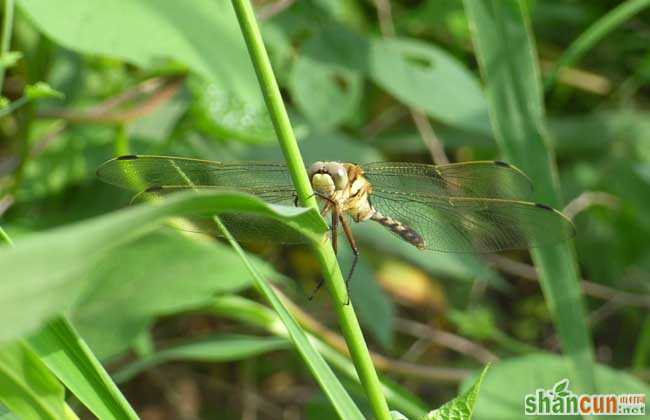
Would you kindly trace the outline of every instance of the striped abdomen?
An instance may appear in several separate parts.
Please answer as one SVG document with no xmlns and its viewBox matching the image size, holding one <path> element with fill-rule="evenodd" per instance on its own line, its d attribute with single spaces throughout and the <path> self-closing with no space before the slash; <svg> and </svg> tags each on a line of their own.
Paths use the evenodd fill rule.
<svg viewBox="0 0 650 420">
<path fill-rule="evenodd" d="M 379 223 L 408 242 L 420 249 L 425 249 L 425 244 L 423 238 L 414 230 L 408 226 L 389 217 L 383 215 L 376 210 L 371 219 Z"/>
</svg>

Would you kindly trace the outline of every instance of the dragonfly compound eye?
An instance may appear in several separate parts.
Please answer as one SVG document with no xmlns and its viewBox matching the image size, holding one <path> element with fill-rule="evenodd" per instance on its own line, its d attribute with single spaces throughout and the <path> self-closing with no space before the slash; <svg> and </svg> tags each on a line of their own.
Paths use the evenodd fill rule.
<svg viewBox="0 0 650 420">
<path fill-rule="evenodd" d="M 325 170 L 332 178 L 334 185 L 337 190 L 341 190 L 345 188 L 348 184 L 348 180 L 347 171 L 344 166 L 337 162 L 330 162 L 325 164 Z"/>
<path fill-rule="evenodd" d="M 324 162 L 318 161 L 314 163 L 309 167 L 308 174 L 310 179 L 317 173 L 322 172 L 324 166 Z"/>
</svg>

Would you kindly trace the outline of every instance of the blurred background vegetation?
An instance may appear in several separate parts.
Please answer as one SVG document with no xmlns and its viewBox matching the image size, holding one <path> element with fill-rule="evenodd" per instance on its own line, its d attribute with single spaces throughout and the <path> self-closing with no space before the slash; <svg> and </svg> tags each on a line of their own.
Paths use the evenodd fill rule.
<svg viewBox="0 0 650 420">
<path fill-rule="evenodd" d="M 129 194 L 97 181 L 94 169 L 110 157 L 127 153 L 173 155 L 215 160 L 282 160 L 231 6 L 224 0 L 149 1 L 17 0 L 10 44 L 3 51 L 4 78 L 0 116 L 0 225 L 16 244 L 47 230 L 110 213 L 129 205 Z M 618 392 L 646 392 L 650 369 L 650 28 L 650 13 L 642 2 L 550 0 L 526 2 L 544 84 L 547 126 L 557 162 L 564 210 L 577 226 L 575 245 L 583 300 L 560 304 L 584 305 L 600 384 L 616 384 Z M 218 240 L 185 235 L 163 226 L 137 240 L 109 249 L 82 274 L 83 287 L 54 293 L 52 299 L 65 299 L 72 322 L 118 382 L 123 393 L 142 418 L 214 418 L 315 419 L 335 417 L 328 403 L 287 340 L 272 327 L 263 299 L 252 289 L 250 276 L 230 248 Z M 281 0 L 255 2 L 265 41 L 307 164 L 316 160 L 440 162 L 503 158 L 492 134 L 466 11 L 459 0 L 331 0 L 301 1 Z M 461 384 L 488 362 L 496 362 L 483 384 L 476 419 L 521 418 L 520 395 L 567 377 L 552 314 L 539 287 L 537 274 L 527 251 L 478 256 L 420 252 L 373 226 L 355 226 L 362 256 L 350 292 L 379 369 L 425 407 L 436 407 L 456 395 Z M 292 302 L 303 326 L 337 350 L 343 348 L 327 292 L 310 301 L 306 300 L 321 272 L 307 247 L 251 243 L 246 250 L 265 266 L 265 275 Z M 625 5 L 636 5 L 634 12 L 599 28 L 557 72 L 572 42 Z M 339 257 L 344 271 L 351 261 L 345 250 Z M 363 408 L 363 393 L 354 394 Z M 0 282 L 8 281 L 0 266 Z"/>
</svg>

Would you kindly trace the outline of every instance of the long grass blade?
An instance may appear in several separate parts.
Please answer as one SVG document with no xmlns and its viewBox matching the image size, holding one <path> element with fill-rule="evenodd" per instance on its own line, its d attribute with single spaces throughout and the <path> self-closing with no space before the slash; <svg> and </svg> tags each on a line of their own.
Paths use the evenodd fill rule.
<svg viewBox="0 0 650 420">
<path fill-rule="evenodd" d="M 557 170 L 547 136 L 539 71 L 525 3 L 521 0 L 464 0 L 470 23 L 477 56 L 485 82 L 493 130 L 498 144 L 505 157 L 530 175 L 536 186 L 535 199 L 558 208 L 560 197 Z M 593 367 L 593 353 L 580 290 L 573 242 L 567 241 L 560 244 L 531 250 L 532 257 L 539 272 L 542 289 L 548 306 L 552 314 L 562 347 L 570 362 L 575 383 L 581 390 L 590 391 L 595 387 Z"/>
</svg>

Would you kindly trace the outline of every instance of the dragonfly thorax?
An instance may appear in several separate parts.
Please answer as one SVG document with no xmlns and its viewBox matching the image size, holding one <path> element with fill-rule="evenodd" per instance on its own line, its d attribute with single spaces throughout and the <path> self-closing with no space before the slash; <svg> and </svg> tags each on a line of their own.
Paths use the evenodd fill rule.
<svg viewBox="0 0 650 420">
<path fill-rule="evenodd" d="M 315 193 L 328 201 L 324 209 L 324 214 L 335 208 L 337 213 L 350 215 L 357 223 L 369 219 L 375 212 L 367 198 L 372 191 L 372 187 L 363 175 L 363 171 L 360 166 L 351 163 L 331 162 L 316 162 L 309 169 L 310 180 Z"/>
</svg>

